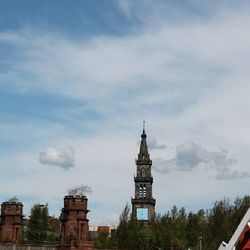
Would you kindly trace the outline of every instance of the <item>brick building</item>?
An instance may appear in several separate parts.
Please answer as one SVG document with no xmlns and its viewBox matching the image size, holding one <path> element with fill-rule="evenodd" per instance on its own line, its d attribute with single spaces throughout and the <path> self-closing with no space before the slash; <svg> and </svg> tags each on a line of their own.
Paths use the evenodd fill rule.
<svg viewBox="0 0 250 250">
<path fill-rule="evenodd" d="M 61 223 L 60 247 L 61 250 L 78 250 L 76 249 L 93 250 L 93 243 L 89 239 L 88 235 L 89 231 L 89 227 L 88 223 L 87 214 L 89 211 L 87 208 L 87 198 L 84 196 L 75 196 L 69 195 L 71 196 L 65 196 L 64 201 L 64 208 L 63 208 L 59 219 Z"/>
<path fill-rule="evenodd" d="M 1 205 L 0 236 L 0 242 L 3 243 L 17 243 L 21 237 L 22 233 L 23 219 L 23 206 L 21 202 L 10 201 L 8 202 L 3 202 Z"/>
</svg>

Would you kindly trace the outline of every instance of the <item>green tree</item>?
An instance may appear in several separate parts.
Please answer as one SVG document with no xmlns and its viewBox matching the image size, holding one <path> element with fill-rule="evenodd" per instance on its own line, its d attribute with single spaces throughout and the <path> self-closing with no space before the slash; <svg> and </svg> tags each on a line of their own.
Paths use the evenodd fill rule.
<svg viewBox="0 0 250 250">
<path fill-rule="evenodd" d="M 207 237 L 208 237 L 207 230 L 207 220 L 205 212 L 203 209 L 202 209 L 195 213 L 190 212 L 188 216 L 188 219 L 186 231 L 186 235 L 187 247 L 193 249 L 198 249 L 198 246 L 200 237 L 202 237 L 203 241 L 203 248 L 206 249 Z"/>
<path fill-rule="evenodd" d="M 128 205 L 127 203 L 121 215 L 120 216 L 120 221 L 117 229 L 116 236 L 115 235 L 117 242 L 118 246 L 122 247 L 126 247 L 128 243 L 129 231 L 129 226 L 130 214 L 130 210 Z"/>
<path fill-rule="evenodd" d="M 232 206 L 227 198 L 222 200 L 218 201 L 215 202 L 213 207 L 210 209 L 208 217 L 208 228 L 210 237 L 209 241 L 211 241 L 211 243 L 209 249 L 216 249 L 220 245 L 223 240 L 228 241 L 231 237 L 233 233 L 233 230 L 231 226 L 231 220 Z"/>
<path fill-rule="evenodd" d="M 24 242 L 29 244 L 42 245 L 48 245 L 55 244 L 56 242 L 56 233 L 54 229 L 50 224 L 48 210 L 48 205 L 42 206 L 44 205 L 35 204 L 31 209 L 30 215 L 28 220 L 26 229 L 24 233 Z"/>
<path fill-rule="evenodd" d="M 232 215 L 231 220 L 233 229 L 237 228 L 237 227 L 241 221 L 244 215 L 247 211 L 250 206 L 250 196 L 245 196 L 242 198 L 237 197 L 234 201 L 234 204 L 232 210 Z"/>
<path fill-rule="evenodd" d="M 109 240 L 109 236 L 106 234 L 101 234 L 97 236 L 98 237 L 94 239 L 94 244 L 96 248 L 109 248 L 110 245 Z"/>
<path fill-rule="evenodd" d="M 218 248 L 222 241 L 229 241 L 233 233 L 236 229 L 250 205 L 250 196 L 246 196 L 242 198 L 236 198 L 233 204 L 227 199 L 216 201 L 211 209 L 205 211 L 201 209 L 197 212 L 186 213 L 184 208 L 178 208 L 175 206 L 169 211 L 163 215 L 156 215 L 153 220 L 146 223 L 141 221 L 131 220 L 129 207 L 127 204 L 120 217 L 120 221 L 117 229 L 111 237 L 103 237 L 98 240 L 99 247 L 120 248 L 145 250 L 152 249 L 168 249 L 171 247 L 179 249 L 180 248 L 185 249 L 190 248 L 194 250 L 199 250 L 199 239 L 202 243 L 202 249 L 207 250 L 213 250 Z"/>
</svg>

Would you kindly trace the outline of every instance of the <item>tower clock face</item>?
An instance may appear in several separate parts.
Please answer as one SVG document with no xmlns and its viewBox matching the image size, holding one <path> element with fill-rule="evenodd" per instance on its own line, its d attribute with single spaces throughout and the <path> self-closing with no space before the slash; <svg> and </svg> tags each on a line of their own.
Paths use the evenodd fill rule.
<svg viewBox="0 0 250 250">
<path fill-rule="evenodd" d="M 148 220 L 148 208 L 137 208 L 136 213 L 137 220 Z"/>
</svg>

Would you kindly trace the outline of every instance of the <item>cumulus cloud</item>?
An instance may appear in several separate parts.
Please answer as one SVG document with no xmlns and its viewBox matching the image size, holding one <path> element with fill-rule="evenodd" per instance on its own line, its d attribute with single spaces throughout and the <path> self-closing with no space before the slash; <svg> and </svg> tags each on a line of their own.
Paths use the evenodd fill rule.
<svg viewBox="0 0 250 250">
<path fill-rule="evenodd" d="M 208 167 L 208 166 L 216 171 L 216 174 L 215 178 L 220 180 L 225 179 L 236 179 L 250 177 L 250 173 L 246 172 L 241 172 L 237 170 L 233 170 L 232 168 L 237 162 L 236 160 L 228 157 L 228 153 L 226 150 L 218 151 L 209 151 L 203 146 L 199 142 L 189 141 L 191 142 L 186 142 L 176 147 L 176 153 L 175 157 L 169 160 L 164 160 L 160 158 L 155 159 L 154 169 L 161 173 L 167 173 L 173 171 L 190 171 L 197 168 L 204 167 Z"/>
<path fill-rule="evenodd" d="M 34 26 L 35 33 L 31 30 L 25 31 L 0 32 L 0 44 L 14 49 L 4 51 L 7 56 L 0 59 L 3 66 L 0 76 L 1 89 L 29 93 L 48 93 L 87 102 L 86 109 L 97 111 L 106 118 L 101 121 L 89 122 L 84 115 L 76 124 L 87 126 L 83 131 L 93 131 L 93 127 L 100 132 L 92 135 L 84 148 L 76 147 L 79 153 L 89 151 L 79 162 L 86 164 L 86 158 L 90 167 L 86 172 L 90 185 L 99 190 L 93 198 L 97 202 L 103 201 L 100 211 L 91 213 L 105 218 L 111 209 L 107 209 L 110 198 L 116 201 L 115 207 L 119 207 L 132 192 L 133 187 L 129 181 L 120 187 L 125 175 L 123 171 L 128 171 L 126 175 L 130 179 L 131 169 L 121 167 L 117 172 L 121 158 L 128 157 L 137 152 L 133 147 L 136 139 L 124 135 L 122 128 L 131 131 L 140 119 L 150 120 L 150 126 L 155 132 L 155 137 L 174 145 L 189 138 L 198 138 L 209 143 L 236 153 L 238 161 L 242 163 L 242 170 L 250 163 L 249 146 L 250 102 L 249 93 L 250 37 L 247 25 L 250 21 L 249 13 L 250 8 L 246 6 L 240 11 L 236 8 L 232 8 L 232 12 L 225 10 L 217 15 L 214 10 L 209 18 L 190 20 L 190 16 L 195 16 L 193 11 L 183 22 L 167 22 L 168 15 L 174 11 L 167 11 L 155 2 L 151 4 L 157 7 L 156 15 L 152 15 L 151 7 L 140 15 L 146 24 L 140 32 L 132 32 L 122 36 L 112 35 L 92 37 L 76 41 L 55 32 L 41 32 Z M 210 178 L 204 178 L 205 172 L 192 170 L 212 170 L 216 179 L 237 179 L 250 176 L 237 168 L 237 164 L 230 161 L 224 167 L 218 163 L 230 160 L 227 152 L 215 152 L 214 156 L 206 149 L 191 147 L 196 153 L 189 157 L 184 146 L 169 160 L 160 159 L 152 161 L 159 172 L 171 172 L 167 183 L 165 175 L 157 175 L 156 190 L 162 208 L 166 209 L 169 205 L 174 204 L 188 197 L 187 204 L 199 195 L 209 201 L 225 195 L 232 196 L 244 193 L 248 179 L 242 179 L 242 185 L 234 186 L 230 182 L 222 183 L 226 186 L 223 190 L 220 183 Z M 54 187 L 54 178 L 58 178 L 58 173 L 51 173 L 50 169 L 37 168 L 35 174 L 32 168 L 38 157 L 38 152 L 32 164 L 28 161 L 35 150 L 32 146 L 28 155 L 22 155 L 21 162 L 16 153 L 1 159 L 4 163 L 13 160 L 8 166 L 15 167 L 14 173 L 21 173 L 10 182 L 7 178 L 1 182 L 2 190 L 14 190 L 13 195 L 20 192 L 37 193 L 29 188 L 36 182 L 42 183 L 35 188 L 43 187 L 44 180 L 51 180 L 44 196 L 52 200 L 67 188 L 63 182 L 60 187 Z M 26 120 L 22 122 L 1 122 L 1 133 L 5 138 L 19 140 L 12 147 L 25 144 L 28 135 L 32 145 L 41 145 L 42 138 L 54 146 L 60 139 L 57 126 L 48 125 L 38 121 L 39 124 Z M 123 8 L 127 16 L 133 17 L 134 13 L 141 12 L 141 8 L 131 9 L 131 4 L 136 1 L 124 1 Z M 70 173 L 70 179 L 81 183 L 78 169 L 74 168 Z M 102 184 L 104 174 L 115 185 L 110 186 Z M 27 176 L 26 168 L 20 168 L 20 161 L 23 166 L 30 165 L 32 176 Z M 72 130 L 70 126 L 63 139 L 72 138 Z M 81 136 L 76 134 L 74 140 L 67 143 L 74 146 Z M 69 174 L 65 171 L 60 171 L 60 179 L 65 179 Z M 168 189 L 168 183 L 179 187 L 180 191 Z M 67 112 L 63 108 L 54 113 L 66 116 Z M 124 143 L 113 141 L 114 137 L 129 140 Z M 103 140 L 99 137 L 104 131 L 109 135 Z M 113 192 L 114 186 L 122 188 L 122 192 Z M 60 121 L 60 126 L 65 127 L 71 124 Z M 156 16 L 163 17 L 158 26 Z M 185 171 L 191 171 L 196 174 L 187 176 Z M 121 152 L 108 157 L 113 150 Z M 103 156 L 93 158 L 97 151 Z M 172 174 L 176 176 L 180 185 L 176 185 L 176 178 L 172 178 Z M 126 159 L 125 165 L 131 164 L 131 160 Z M 205 9 L 195 12 L 200 15 Z M 202 185 L 197 188 L 197 179 Z M 6 167 L 5 176 L 10 171 Z M 103 170 L 100 165 L 109 167 Z M 23 189 L 18 191 L 21 182 Z M 113 142 L 107 148 L 107 142 Z M 102 171 L 100 177 L 95 174 Z M 36 192 L 45 192 L 44 188 Z M 168 190 L 168 199 L 166 199 L 166 190 Z M 161 8 L 163 15 L 158 14 Z M 183 159 L 190 157 L 188 162 Z M 96 150 L 97 144 L 101 150 Z M 118 156 L 117 162 L 113 159 Z M 53 192 L 48 192 L 53 187 Z M 119 214 L 119 208 L 115 212 Z"/>
<path fill-rule="evenodd" d="M 61 167 L 61 168 L 68 169 L 72 167 L 74 167 L 75 161 L 74 149 L 73 148 L 69 148 L 62 150 L 58 150 L 54 148 L 48 148 L 45 152 L 41 152 L 40 155 L 39 160 L 41 164 L 45 165 Z"/>
</svg>

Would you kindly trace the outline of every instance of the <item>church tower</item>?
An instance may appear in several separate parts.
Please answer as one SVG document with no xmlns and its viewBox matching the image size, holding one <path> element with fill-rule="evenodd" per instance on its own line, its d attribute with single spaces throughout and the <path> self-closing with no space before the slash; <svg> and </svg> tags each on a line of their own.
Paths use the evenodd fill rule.
<svg viewBox="0 0 250 250">
<path fill-rule="evenodd" d="M 134 177 L 135 189 L 135 197 L 131 199 L 132 205 L 132 218 L 137 220 L 146 221 L 151 220 L 155 213 L 155 204 L 156 202 L 152 195 L 152 190 L 153 178 L 151 174 L 151 170 L 152 162 L 148 151 L 147 140 L 146 141 L 147 136 L 145 132 L 145 122 L 144 122 L 142 135 L 141 136 L 140 150 L 139 151 L 138 158 L 136 161 L 136 176 Z"/>
</svg>

